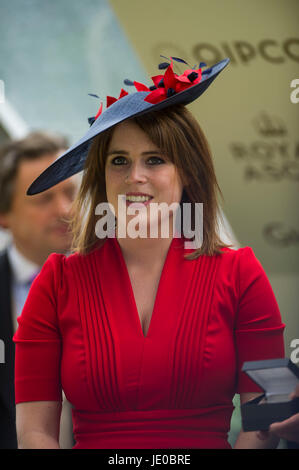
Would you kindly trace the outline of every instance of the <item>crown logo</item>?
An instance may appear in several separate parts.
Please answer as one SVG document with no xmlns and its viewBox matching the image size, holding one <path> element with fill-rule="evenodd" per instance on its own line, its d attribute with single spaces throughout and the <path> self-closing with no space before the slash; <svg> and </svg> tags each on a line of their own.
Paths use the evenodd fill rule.
<svg viewBox="0 0 299 470">
<path fill-rule="evenodd" d="M 266 112 L 262 112 L 258 117 L 253 120 L 253 124 L 258 133 L 266 137 L 275 137 L 282 136 L 287 134 L 287 129 L 282 119 L 274 116 L 269 116 Z"/>
</svg>

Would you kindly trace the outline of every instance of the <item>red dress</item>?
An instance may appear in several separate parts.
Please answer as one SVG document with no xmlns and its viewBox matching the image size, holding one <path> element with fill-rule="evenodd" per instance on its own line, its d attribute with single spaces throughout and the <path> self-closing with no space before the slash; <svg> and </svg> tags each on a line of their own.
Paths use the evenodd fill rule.
<svg viewBox="0 0 299 470">
<path fill-rule="evenodd" d="M 51 255 L 33 284 L 19 321 L 19 327 L 14 338 L 16 345 L 16 402 L 48 400 L 60 401 L 62 388 L 73 407 L 73 425 L 77 448 L 230 448 L 227 439 L 233 407 L 232 400 L 235 393 L 261 391 L 240 371 L 243 361 L 284 357 L 283 326 L 275 298 L 265 272 L 249 247 L 236 250 L 224 249 L 221 255 L 200 257 L 192 261 L 184 259 L 183 239 L 172 239 L 160 280 L 151 321 L 147 335 L 143 335 L 128 272 L 117 239 L 108 239 L 102 247 L 87 255 Z"/>
</svg>

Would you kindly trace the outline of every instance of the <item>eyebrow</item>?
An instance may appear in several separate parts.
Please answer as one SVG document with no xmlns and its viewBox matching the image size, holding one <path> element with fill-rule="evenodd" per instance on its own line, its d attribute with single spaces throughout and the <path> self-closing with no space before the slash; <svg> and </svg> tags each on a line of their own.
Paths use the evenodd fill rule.
<svg viewBox="0 0 299 470">
<path fill-rule="evenodd" d="M 107 155 L 108 156 L 115 154 L 122 155 L 129 155 L 129 152 L 122 150 L 112 150 L 108 152 Z M 141 155 L 145 155 L 143 156 L 150 155 L 162 155 L 162 153 L 158 150 L 154 150 L 150 151 L 146 151 L 141 153 Z"/>
</svg>

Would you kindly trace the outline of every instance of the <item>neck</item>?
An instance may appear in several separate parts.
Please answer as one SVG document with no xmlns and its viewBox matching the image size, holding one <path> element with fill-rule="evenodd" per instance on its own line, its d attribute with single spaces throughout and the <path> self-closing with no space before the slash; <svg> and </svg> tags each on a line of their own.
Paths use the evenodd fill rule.
<svg viewBox="0 0 299 470">
<path fill-rule="evenodd" d="M 166 257 L 169 248 L 173 238 L 156 238 L 134 239 L 126 237 L 126 238 L 117 238 L 119 244 L 122 250 L 123 255 L 125 260 L 127 264 L 141 265 L 146 266 L 153 266 L 157 264 L 163 263 Z"/>
</svg>

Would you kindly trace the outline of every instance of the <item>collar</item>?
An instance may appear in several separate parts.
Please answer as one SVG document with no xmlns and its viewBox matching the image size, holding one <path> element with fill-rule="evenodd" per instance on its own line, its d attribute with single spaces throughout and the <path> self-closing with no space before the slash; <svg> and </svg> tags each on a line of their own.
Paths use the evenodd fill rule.
<svg viewBox="0 0 299 470">
<path fill-rule="evenodd" d="M 14 244 L 11 244 L 8 248 L 8 256 L 12 271 L 15 282 L 20 283 L 24 283 L 32 280 L 33 276 L 35 276 L 40 270 L 40 266 L 32 262 L 26 258 L 19 252 Z"/>
</svg>

